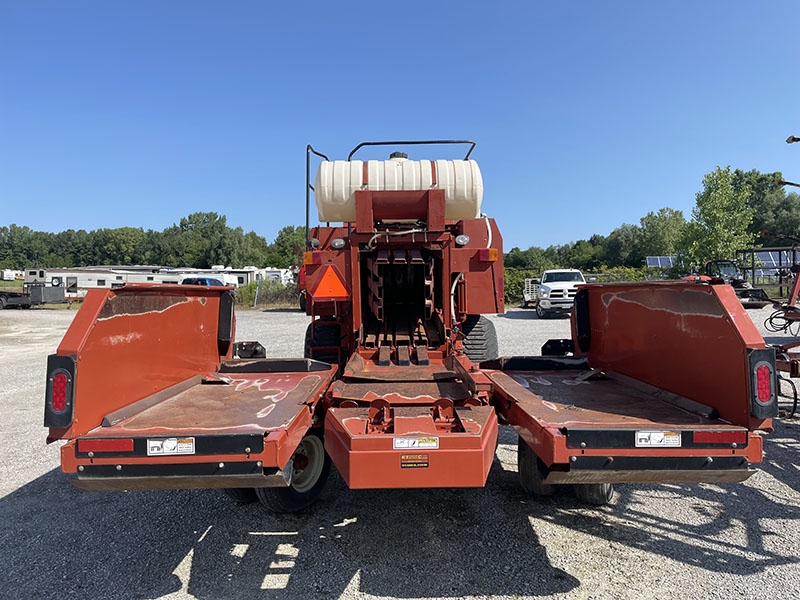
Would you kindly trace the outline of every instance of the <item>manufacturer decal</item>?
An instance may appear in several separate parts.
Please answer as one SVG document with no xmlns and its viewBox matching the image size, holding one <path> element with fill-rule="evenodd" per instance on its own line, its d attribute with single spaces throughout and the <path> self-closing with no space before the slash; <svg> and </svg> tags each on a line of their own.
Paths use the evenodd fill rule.
<svg viewBox="0 0 800 600">
<path fill-rule="evenodd" d="M 393 438 L 393 445 L 394 449 L 409 449 L 413 450 L 420 449 L 438 449 L 439 445 L 439 441 L 438 437 L 428 437 L 426 438 Z"/>
<path fill-rule="evenodd" d="M 400 454 L 400 464 L 401 468 L 429 468 L 429 454 Z"/>
<path fill-rule="evenodd" d="M 681 433 L 670 431 L 637 431 L 635 443 L 636 447 L 681 447 Z"/>
<path fill-rule="evenodd" d="M 147 439 L 147 456 L 173 455 L 191 455 L 195 453 L 195 438 L 191 437 L 187 438 Z"/>
</svg>

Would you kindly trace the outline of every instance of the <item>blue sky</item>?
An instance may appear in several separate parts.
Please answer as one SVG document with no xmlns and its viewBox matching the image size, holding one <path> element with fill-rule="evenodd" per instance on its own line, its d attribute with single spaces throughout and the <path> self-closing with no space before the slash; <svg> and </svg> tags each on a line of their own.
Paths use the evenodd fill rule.
<svg viewBox="0 0 800 600">
<path fill-rule="evenodd" d="M 497 219 L 507 247 L 548 246 L 604 233 L 666 205 L 690 213 L 703 175 L 718 165 L 782 172 L 789 179 L 800 180 L 800 147 L 783 143 L 788 134 L 800 134 L 800 45 L 796 32 L 800 17 L 799 2 L 371 2 L 204 2 L 200 1 L 42 2 L 0 1 L 0 224 L 15 223 L 45 230 L 133 226 L 160 229 L 197 210 L 225 213 L 230 224 L 273 238 L 280 226 L 303 223 L 304 149 L 308 142 L 332 157 L 343 158 L 360 140 L 474 138 L 485 185 L 484 210 Z M 455 158 L 453 149 L 435 152 L 410 151 L 410 158 Z M 383 159 L 385 150 L 364 156 Z"/>
</svg>

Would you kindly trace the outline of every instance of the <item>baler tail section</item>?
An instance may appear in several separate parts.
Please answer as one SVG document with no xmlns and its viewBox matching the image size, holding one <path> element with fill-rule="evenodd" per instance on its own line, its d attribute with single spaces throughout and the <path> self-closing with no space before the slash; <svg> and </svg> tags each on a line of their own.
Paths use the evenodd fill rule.
<svg viewBox="0 0 800 600">
<path fill-rule="evenodd" d="M 44 424 L 50 427 L 50 440 L 81 435 L 100 425 L 106 415 L 192 377 L 215 371 L 224 357 L 230 357 L 234 335 L 233 297 L 226 289 L 159 285 L 128 285 L 121 288 L 90 291 L 49 364 Z"/>
<path fill-rule="evenodd" d="M 107 291 L 90 292 L 55 355 L 50 357 L 45 415 L 51 439 L 70 439 L 61 449 L 62 471 L 76 474 L 73 483 L 82 490 L 103 490 L 289 486 L 293 471 L 292 456 L 304 436 L 315 424 L 317 405 L 335 373 L 336 367 L 308 359 L 232 358 L 234 334 L 233 297 L 227 289 L 191 286 L 135 285 Z"/>
<path fill-rule="evenodd" d="M 541 461 L 544 483 L 575 483 L 741 481 L 751 475 L 750 465 L 762 460 L 762 440 L 756 429 L 769 429 L 776 409 L 775 361 L 732 290 L 726 286 L 662 282 L 656 283 L 588 285 L 579 292 L 573 315 L 573 340 L 553 347 L 573 346 L 575 357 L 504 358 L 481 365 L 493 383 L 504 420 L 514 426 Z"/>
<path fill-rule="evenodd" d="M 107 415 L 101 425 L 62 446 L 62 470 L 77 474 L 76 488 L 91 490 L 206 488 L 223 487 L 285 487 L 290 485 L 293 471 L 292 456 L 299 443 L 315 423 L 316 406 L 336 371 L 328 364 L 305 359 L 224 359 L 218 371 L 190 379 Z"/>
</svg>

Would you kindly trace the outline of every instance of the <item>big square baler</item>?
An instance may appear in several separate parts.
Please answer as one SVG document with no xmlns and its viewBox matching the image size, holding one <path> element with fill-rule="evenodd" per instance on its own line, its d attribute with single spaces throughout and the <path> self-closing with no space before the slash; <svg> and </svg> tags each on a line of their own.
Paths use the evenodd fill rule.
<svg viewBox="0 0 800 600">
<path fill-rule="evenodd" d="M 48 366 L 45 419 L 50 441 L 63 438 L 62 469 L 81 490 L 222 488 L 238 502 L 257 500 L 276 512 L 300 510 L 316 500 L 333 463 L 350 488 L 484 487 L 494 458 L 499 425 L 516 429 L 521 487 L 532 494 L 546 494 L 557 485 L 572 485 L 580 499 L 599 505 L 609 500 L 616 482 L 733 482 L 745 480 L 762 457 L 762 433 L 769 430 L 777 410 L 774 350 L 767 348 L 730 286 L 688 281 L 588 284 L 579 289 L 571 319 L 572 339 L 548 341 L 541 356 L 498 357 L 494 326 L 483 314 L 504 311 L 502 238 L 494 220 L 480 213 L 484 183 L 474 160 L 409 160 L 399 152 L 386 161 L 352 159 L 321 162 L 314 188 L 321 226 L 309 230 L 305 266 L 309 322 L 303 359 L 266 359 L 258 343 L 234 343 L 235 321 L 231 293 L 222 288 L 141 284 L 90 292 Z"/>
</svg>

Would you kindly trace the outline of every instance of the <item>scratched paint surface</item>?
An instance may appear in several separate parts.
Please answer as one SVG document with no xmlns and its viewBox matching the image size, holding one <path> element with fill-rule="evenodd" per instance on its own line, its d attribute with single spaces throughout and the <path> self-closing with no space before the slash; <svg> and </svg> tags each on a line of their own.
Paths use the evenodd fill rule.
<svg viewBox="0 0 800 600">
<path fill-rule="evenodd" d="M 722 418 L 732 423 L 745 426 L 749 424 L 749 390 L 747 376 L 747 348 L 764 348 L 764 342 L 730 286 L 703 286 L 695 284 L 662 283 L 639 286 L 614 285 L 588 288 L 589 319 L 591 332 L 588 356 L 590 367 L 617 372 L 717 409 Z M 713 372 L 725 372 L 724 378 L 708 377 Z"/>
<path fill-rule="evenodd" d="M 627 427 L 666 425 L 677 428 L 708 427 L 731 427 L 716 420 L 709 420 L 668 403 L 656 399 L 645 393 L 612 380 L 580 380 L 581 371 L 509 371 L 491 373 L 494 382 L 516 398 L 524 410 L 533 415 L 539 422 L 556 425 L 597 425 Z"/>
<path fill-rule="evenodd" d="M 319 374 L 291 373 L 238 374 L 234 377 L 219 376 L 220 383 L 199 384 L 160 403 L 110 428 L 103 428 L 101 433 L 106 436 L 121 433 L 147 432 L 215 433 L 265 432 L 287 426 L 305 407 L 305 403 L 323 383 L 323 379 Z"/>
</svg>

